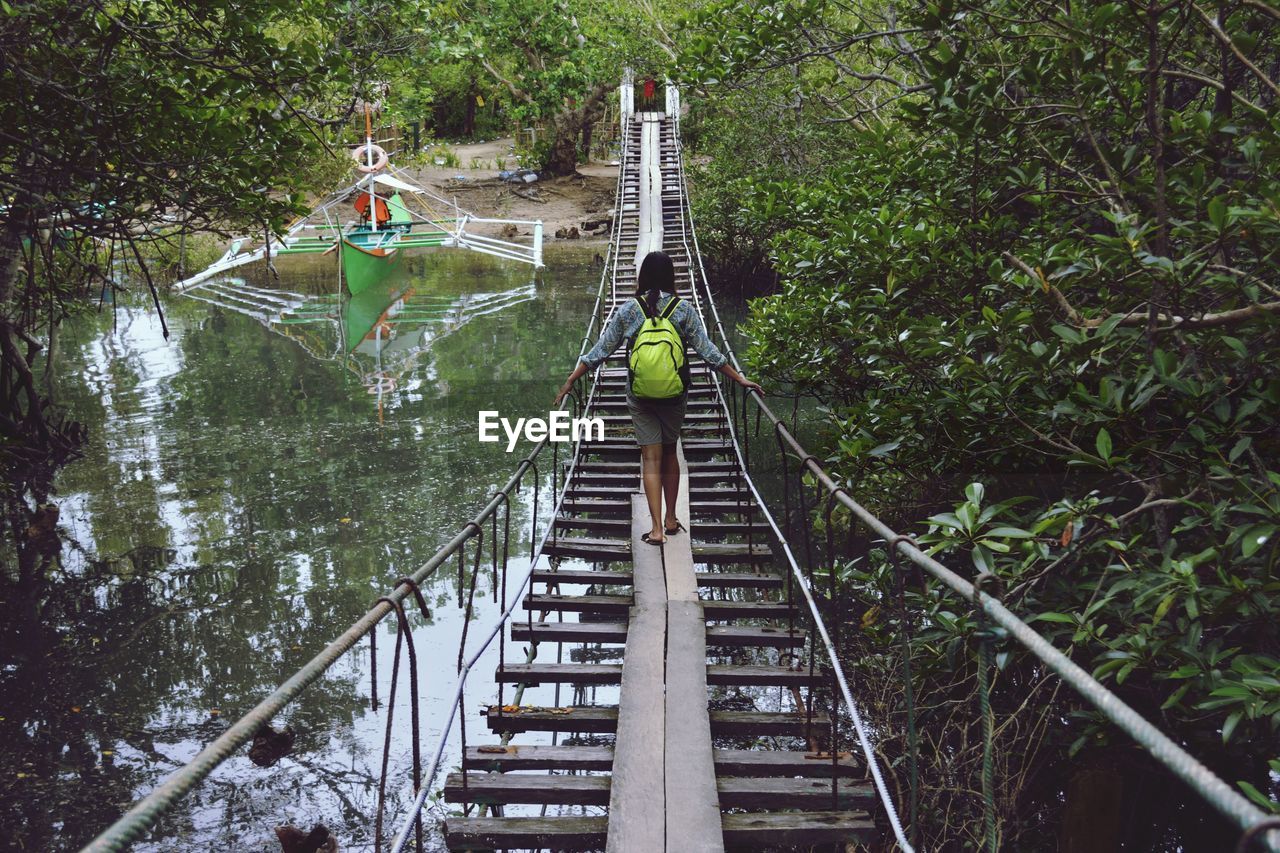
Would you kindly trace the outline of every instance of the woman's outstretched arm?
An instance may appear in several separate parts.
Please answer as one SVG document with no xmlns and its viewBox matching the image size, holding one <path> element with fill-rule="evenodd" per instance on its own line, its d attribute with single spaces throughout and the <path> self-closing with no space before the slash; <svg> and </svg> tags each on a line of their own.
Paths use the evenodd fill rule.
<svg viewBox="0 0 1280 853">
<path fill-rule="evenodd" d="M 765 390 L 757 383 L 748 379 L 735 369 L 732 365 L 725 361 L 716 369 L 720 372 L 744 387 L 757 392 L 763 395 Z"/>
<path fill-rule="evenodd" d="M 701 317 L 691 304 L 686 302 L 680 308 L 681 331 L 689 345 L 713 368 L 743 386 L 760 393 L 764 393 L 760 385 L 747 379 L 728 362 L 727 358 L 710 340 Z"/>
<path fill-rule="evenodd" d="M 628 302 L 613 313 L 595 345 L 581 357 L 555 398 L 553 406 L 559 406 L 576 381 L 589 370 L 594 369 L 618 348 L 632 319 L 636 303 Z"/>
<path fill-rule="evenodd" d="M 585 362 L 579 360 L 575 367 L 557 394 L 553 403 L 553 407 L 559 407 L 565 397 L 571 389 L 574 383 L 590 369 Z"/>
</svg>

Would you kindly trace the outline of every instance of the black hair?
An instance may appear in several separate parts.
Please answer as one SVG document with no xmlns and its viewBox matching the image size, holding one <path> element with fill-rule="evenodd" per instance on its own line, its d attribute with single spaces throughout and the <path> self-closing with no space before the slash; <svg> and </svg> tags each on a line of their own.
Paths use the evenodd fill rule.
<svg viewBox="0 0 1280 853">
<path fill-rule="evenodd" d="M 674 265 L 670 257 L 661 251 L 652 251 L 645 256 L 638 274 L 636 296 L 644 298 L 648 316 L 657 315 L 657 307 L 661 292 L 676 294 Z"/>
</svg>

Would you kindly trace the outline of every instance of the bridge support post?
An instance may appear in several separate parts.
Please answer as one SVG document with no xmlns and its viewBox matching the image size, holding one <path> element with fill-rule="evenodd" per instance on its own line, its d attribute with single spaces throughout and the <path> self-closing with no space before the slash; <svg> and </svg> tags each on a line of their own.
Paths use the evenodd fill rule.
<svg viewBox="0 0 1280 853">
<path fill-rule="evenodd" d="M 623 80 L 619 88 L 619 99 L 620 123 L 623 130 L 634 113 L 634 87 L 633 74 L 630 68 L 624 70 Z"/>
</svg>

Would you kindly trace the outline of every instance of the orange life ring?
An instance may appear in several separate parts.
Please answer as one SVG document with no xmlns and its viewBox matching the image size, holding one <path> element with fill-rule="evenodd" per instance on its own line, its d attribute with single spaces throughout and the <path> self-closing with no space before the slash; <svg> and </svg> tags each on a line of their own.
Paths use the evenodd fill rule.
<svg viewBox="0 0 1280 853">
<path fill-rule="evenodd" d="M 386 151 L 376 144 L 368 143 L 351 150 L 351 154 L 356 163 L 356 168 L 360 171 L 366 173 L 373 173 L 381 170 L 387 165 L 389 157 Z M 375 161 L 371 166 L 367 163 L 369 151 L 373 154 Z"/>
</svg>

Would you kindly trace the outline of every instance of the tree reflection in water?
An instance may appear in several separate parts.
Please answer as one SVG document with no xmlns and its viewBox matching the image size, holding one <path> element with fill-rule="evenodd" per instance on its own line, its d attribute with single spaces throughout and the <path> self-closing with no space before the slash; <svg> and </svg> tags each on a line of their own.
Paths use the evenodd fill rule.
<svg viewBox="0 0 1280 853">
<path fill-rule="evenodd" d="M 277 333 L 270 321 L 192 299 L 173 297 L 165 307 L 173 338 L 165 343 L 155 315 L 140 304 L 84 313 L 66 326 L 55 376 L 57 399 L 91 430 L 86 457 L 65 470 L 58 482 L 64 552 L 45 578 L 19 586 L 10 571 L 0 572 L 0 822 L 7 834 L 0 846 L 34 850 L 76 849 L 253 705 L 358 617 L 396 578 L 413 570 L 471 516 L 511 471 L 512 459 L 497 445 L 475 442 L 478 409 L 528 414 L 545 410 L 564 366 L 573 363 L 598 278 L 588 250 L 552 256 L 543 283 L 529 288 L 527 268 L 463 254 L 412 257 L 393 283 L 403 291 L 375 316 L 374 338 L 333 318 Z M 370 713 L 367 644 L 338 663 L 275 722 L 298 732 L 292 753 L 271 768 L 255 767 L 242 751 L 182 802 L 139 849 L 272 850 L 275 824 L 325 822 L 349 848 L 368 843 L 380 760 L 382 713 Z M 453 561 L 425 586 L 435 621 L 415 629 L 423 680 L 423 737 L 437 736 L 451 688 L 460 617 L 451 596 Z M 318 298 L 333 286 L 331 267 L 296 265 L 282 266 L 280 288 Z M 402 733 L 393 748 L 389 811 L 393 816 L 407 796 L 408 741 Z M 513 508 L 513 532 L 529 524 L 528 490 Z M 378 658 L 383 693 L 390 674 L 390 654 Z M 491 619 L 497 610 L 488 600 L 476 618 Z M 263 277 L 245 284 L 262 290 L 274 286 Z M 385 619 L 379 630 L 393 638 L 395 622 Z M 307 335 L 321 345 L 297 345 Z"/>
</svg>

